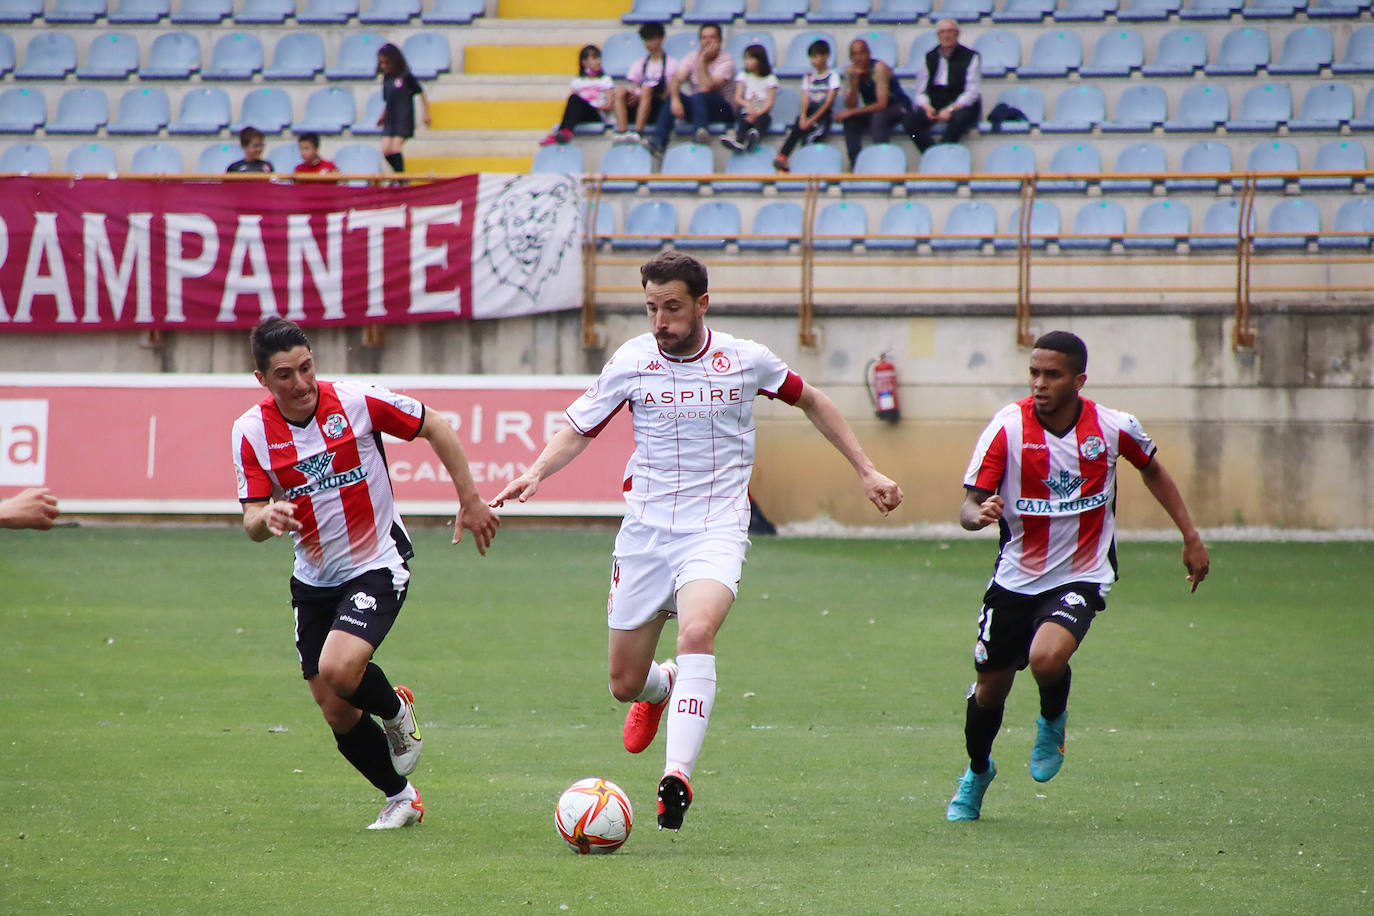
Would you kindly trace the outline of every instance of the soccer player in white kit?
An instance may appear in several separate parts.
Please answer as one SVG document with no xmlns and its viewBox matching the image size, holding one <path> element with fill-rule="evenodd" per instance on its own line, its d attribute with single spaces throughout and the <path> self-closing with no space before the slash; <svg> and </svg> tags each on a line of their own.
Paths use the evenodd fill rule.
<svg viewBox="0 0 1374 916">
<path fill-rule="evenodd" d="M 751 403 L 761 394 L 796 406 L 854 467 L 869 499 L 884 516 L 900 504 L 903 494 L 896 483 L 876 470 L 833 401 L 795 374 L 765 346 L 708 328 L 705 322 L 709 299 L 706 267 L 682 252 L 666 251 L 641 267 L 650 331 L 621 345 L 590 388 L 566 410 L 571 424 L 553 437 L 529 470 L 506 486 L 491 505 L 534 497 L 540 482 L 572 461 L 622 407 L 630 406 L 636 446 L 626 468 L 624 488 L 628 512 L 616 539 L 608 602 L 610 691 L 619 702 L 633 702 L 625 723 L 624 744 L 634 754 L 650 746 L 667 707 L 666 764 L 658 792 L 659 829 L 678 830 L 693 796 L 689 780 L 701 749 L 716 693 L 715 636 L 735 599 L 746 549 L 750 509 L 747 488 L 753 470 L 755 428 Z M 657 664 L 653 660 L 662 629 L 669 616 L 678 616 L 676 659 Z"/>
<path fill-rule="evenodd" d="M 290 585 L 301 670 L 344 758 L 387 797 L 383 810 L 368 829 L 394 829 L 419 823 L 425 814 L 420 794 L 406 777 L 415 769 L 422 746 L 411 690 L 393 685 L 372 658 L 398 616 L 408 588 L 411 543 L 395 503 L 381 440 L 382 432 L 406 439 L 426 438 L 452 478 L 459 501 L 453 543 L 459 543 L 464 528 L 472 531 L 479 551 L 484 555 L 500 521 L 478 495 L 461 442 L 446 421 L 414 399 L 369 384 L 317 381 L 313 355 L 306 335 L 295 322 L 273 317 L 256 326 L 250 339 L 258 380 L 270 395 L 240 416 L 233 426 L 232 449 L 245 530 L 255 542 L 290 533 L 296 552 Z"/>
<path fill-rule="evenodd" d="M 1039 687 L 1041 712 L 1029 763 L 1030 775 L 1039 782 L 1049 781 L 1062 767 L 1071 672 L 1069 662 L 1116 579 L 1115 530 L 1116 464 L 1122 457 L 1138 469 L 1146 486 L 1183 535 L 1182 557 L 1193 592 L 1209 571 L 1209 556 L 1174 481 L 1157 458 L 1155 446 L 1132 415 L 1105 407 L 1079 395 L 1086 380 L 1087 350 L 1081 339 L 1067 332 L 1053 330 L 1036 340 L 1030 361 L 1031 396 L 1000 409 L 980 437 L 964 478 L 965 494 L 959 520 L 968 531 L 999 523 L 1001 539 L 994 575 L 983 599 L 974 651 L 976 679 L 967 696 L 965 735 L 970 762 L 947 809 L 948 821 L 978 820 L 985 791 L 997 773 L 990 754 L 1017 671 L 1028 666 Z"/>
</svg>

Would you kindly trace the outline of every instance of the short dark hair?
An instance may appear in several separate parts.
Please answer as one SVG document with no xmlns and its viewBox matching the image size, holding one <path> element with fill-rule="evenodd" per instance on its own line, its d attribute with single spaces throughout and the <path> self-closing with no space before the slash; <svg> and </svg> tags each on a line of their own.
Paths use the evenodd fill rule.
<svg viewBox="0 0 1374 916">
<path fill-rule="evenodd" d="M 677 280 L 683 281 L 690 296 L 695 300 L 708 292 L 707 269 L 701 261 L 691 255 L 675 250 L 667 250 L 654 256 L 641 267 L 641 283 L 646 289 L 648 281 L 663 284 Z"/>
<path fill-rule="evenodd" d="M 808 57 L 818 54 L 823 53 L 829 57 L 831 50 L 829 43 L 822 39 L 817 39 L 810 44 L 807 50 Z"/>
<path fill-rule="evenodd" d="M 321 142 L 320 135 L 316 132 L 308 131 L 299 134 L 297 138 L 298 143 L 307 142 L 313 144 L 316 148 L 320 148 Z"/>
<path fill-rule="evenodd" d="M 710 29 L 714 30 L 718 39 L 723 39 L 723 34 L 720 24 L 708 22 L 708 23 L 702 23 L 698 30 L 698 39 L 706 30 Z"/>
<path fill-rule="evenodd" d="M 1034 343 L 1034 349 L 1043 349 L 1065 354 L 1067 365 L 1074 375 L 1084 374 L 1087 366 L 1087 349 L 1085 343 L 1074 334 L 1064 331 L 1051 331 L 1040 336 Z"/>
<path fill-rule="evenodd" d="M 255 366 L 261 372 L 266 373 L 273 355 L 291 350 L 298 346 L 303 346 L 310 350 L 310 343 L 303 329 L 295 322 L 279 317 L 269 317 L 255 326 L 250 334 L 250 345 Z"/>
<path fill-rule="evenodd" d="M 642 41 L 647 41 L 652 39 L 665 37 L 666 32 L 662 23 L 658 22 L 646 22 L 641 25 L 638 30 L 638 35 Z"/>
<path fill-rule="evenodd" d="M 246 149 L 249 144 L 256 140 L 263 140 L 264 136 L 262 132 L 255 127 L 249 126 L 243 128 L 238 135 L 241 147 Z"/>
</svg>

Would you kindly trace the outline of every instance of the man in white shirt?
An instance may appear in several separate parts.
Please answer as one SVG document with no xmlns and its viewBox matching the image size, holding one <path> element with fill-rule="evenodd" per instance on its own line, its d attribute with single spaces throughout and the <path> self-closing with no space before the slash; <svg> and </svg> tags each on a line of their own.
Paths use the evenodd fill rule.
<svg viewBox="0 0 1374 916">
<path fill-rule="evenodd" d="M 981 58 L 977 52 L 959 43 L 959 25 L 952 19 L 943 19 L 937 23 L 938 46 L 926 54 L 924 67 L 917 67 L 915 105 L 908 120 L 907 131 L 921 153 L 935 142 L 931 130 L 936 123 L 943 123 L 945 127 L 942 143 L 956 143 L 971 128 L 977 124 L 981 116 Z"/>
</svg>

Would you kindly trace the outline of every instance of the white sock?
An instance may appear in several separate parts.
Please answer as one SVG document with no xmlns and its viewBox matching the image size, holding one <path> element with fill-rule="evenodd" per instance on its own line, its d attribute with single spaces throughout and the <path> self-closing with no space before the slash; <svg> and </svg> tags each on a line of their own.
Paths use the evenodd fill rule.
<svg viewBox="0 0 1374 916">
<path fill-rule="evenodd" d="M 414 801 L 418 796 L 418 792 L 411 783 L 407 781 L 406 787 L 400 792 L 393 796 L 387 796 L 387 802 L 406 801 Z"/>
<path fill-rule="evenodd" d="M 666 672 L 659 663 L 655 662 L 650 668 L 643 687 L 638 695 L 634 698 L 634 702 L 647 702 L 654 704 L 662 702 L 668 695 L 670 681 Z"/>
<path fill-rule="evenodd" d="M 690 777 L 702 747 L 716 693 L 715 656 L 702 654 L 678 655 L 678 673 L 667 715 L 666 758 L 665 773 L 677 770 Z"/>
</svg>

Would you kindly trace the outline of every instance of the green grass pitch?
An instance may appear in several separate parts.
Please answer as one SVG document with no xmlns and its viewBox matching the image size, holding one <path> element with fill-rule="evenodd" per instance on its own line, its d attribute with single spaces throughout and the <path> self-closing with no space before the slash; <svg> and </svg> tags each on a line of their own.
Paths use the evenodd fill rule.
<svg viewBox="0 0 1374 916">
<path fill-rule="evenodd" d="M 5 689 L 0 770 L 0 912 L 9 913 L 821 913 L 1341 913 L 1374 911 L 1374 803 L 1370 781 L 1374 704 L 1367 681 L 1374 636 L 1374 545 L 1366 543 L 1213 544 L 1212 577 L 1190 597 L 1175 544 L 1122 543 L 1122 578 L 1076 659 L 1066 766 L 1051 784 L 1034 784 L 1026 769 L 1038 697 L 1028 675 L 1014 689 L 994 755 L 1000 768 L 977 824 L 947 824 L 943 809 L 963 768 L 962 717 L 978 602 L 995 547 L 982 537 L 933 540 L 758 539 L 751 552 L 739 599 L 719 641 L 719 698 L 694 782 L 696 800 L 679 835 L 656 831 L 653 794 L 662 764 L 662 738 L 639 757 L 619 748 L 624 709 L 606 693 L 604 608 L 612 533 L 505 530 L 485 560 L 438 529 L 416 529 L 415 582 L 400 621 L 377 658 L 393 679 L 415 688 L 426 748 L 413 779 L 428 805 L 425 823 L 408 831 L 365 832 L 382 800 L 338 755 L 297 671 L 285 588 L 291 557 L 287 543 L 253 544 L 235 530 L 103 529 L 0 533 L 0 663 Z M 551 820 L 557 794 L 577 777 L 610 777 L 630 792 L 638 820 L 627 846 L 612 856 L 577 857 L 558 839 Z"/>
</svg>

